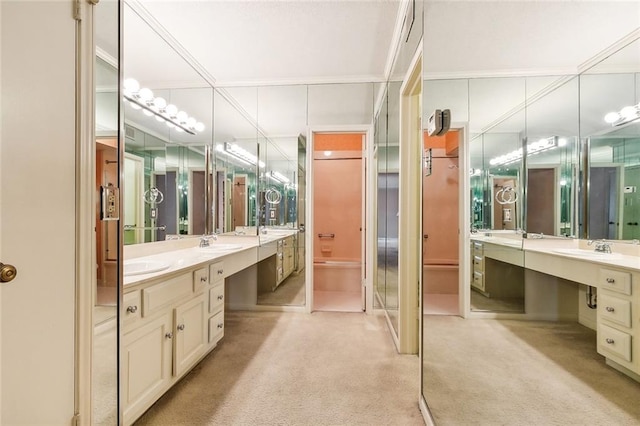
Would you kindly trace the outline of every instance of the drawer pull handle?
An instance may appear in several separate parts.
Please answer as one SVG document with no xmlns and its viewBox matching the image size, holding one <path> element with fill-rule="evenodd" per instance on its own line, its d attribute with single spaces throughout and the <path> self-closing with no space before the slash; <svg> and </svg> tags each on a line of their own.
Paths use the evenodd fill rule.
<svg viewBox="0 0 640 426">
<path fill-rule="evenodd" d="M 613 278 L 606 278 L 606 282 L 610 284 L 613 284 L 615 281 L 615 279 Z"/>
<path fill-rule="evenodd" d="M 165 335 L 166 338 L 168 339 L 172 339 L 173 335 L 173 333 L 169 332 L 168 331 Z"/>
<path fill-rule="evenodd" d="M 607 344 L 613 344 L 615 343 L 614 339 L 610 338 L 608 338 L 605 340 Z"/>
<path fill-rule="evenodd" d="M 207 277 L 201 277 L 200 280 L 201 282 L 205 282 L 207 281 Z"/>
<path fill-rule="evenodd" d="M 224 325 L 222 324 L 224 323 L 218 323 L 217 328 L 222 329 Z"/>
<path fill-rule="evenodd" d="M 222 295 L 218 295 L 217 298 L 219 300 L 223 300 L 224 296 Z"/>
<path fill-rule="evenodd" d="M 128 306 L 126 310 L 129 313 L 133 314 L 137 312 L 138 308 L 136 305 L 131 305 L 133 306 Z"/>
<path fill-rule="evenodd" d="M 219 269 L 218 271 L 217 269 L 217 274 L 220 275 L 221 275 L 225 272 L 224 271 L 223 269 Z"/>
<path fill-rule="evenodd" d="M 177 327 L 177 328 L 179 331 L 183 331 L 185 329 L 185 325 L 183 324 L 179 324 Z"/>
<path fill-rule="evenodd" d="M 605 308 L 607 312 L 613 312 L 616 310 L 612 307 L 608 306 Z"/>
</svg>

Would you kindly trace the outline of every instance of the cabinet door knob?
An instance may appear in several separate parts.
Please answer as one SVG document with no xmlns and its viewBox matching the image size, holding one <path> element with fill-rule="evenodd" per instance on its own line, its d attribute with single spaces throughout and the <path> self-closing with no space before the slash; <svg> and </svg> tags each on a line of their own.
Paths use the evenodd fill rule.
<svg viewBox="0 0 640 426">
<path fill-rule="evenodd" d="M 608 306 L 605 308 L 607 312 L 613 312 L 616 310 L 612 307 Z"/>
<path fill-rule="evenodd" d="M 611 284 L 615 282 L 615 279 L 613 278 L 606 278 L 606 282 L 610 284 Z"/>
<path fill-rule="evenodd" d="M 16 277 L 17 273 L 17 269 L 12 265 L 0 263 L 0 282 L 10 282 Z"/>
<path fill-rule="evenodd" d="M 127 312 L 132 314 L 137 312 L 138 308 L 136 305 L 131 305 L 133 306 L 128 306 L 126 310 Z"/>
<path fill-rule="evenodd" d="M 224 295 L 223 297 L 223 295 L 218 295 L 217 299 L 219 300 L 223 300 Z"/>
<path fill-rule="evenodd" d="M 173 335 L 173 333 L 172 332 L 168 332 L 165 334 L 165 338 L 170 339 L 172 339 Z"/>
<path fill-rule="evenodd" d="M 610 338 L 608 338 L 605 340 L 607 344 L 614 344 L 615 340 L 614 342 L 614 339 Z"/>
<path fill-rule="evenodd" d="M 219 323 L 217 326 L 217 328 L 222 329 L 224 325 L 222 324 L 224 323 Z"/>
<path fill-rule="evenodd" d="M 177 330 L 182 331 L 185 329 L 185 325 L 184 324 L 180 324 L 177 326 Z"/>
<path fill-rule="evenodd" d="M 217 269 L 217 274 L 220 275 L 221 275 L 225 272 L 224 271 L 223 269 L 219 269 L 218 271 Z"/>
<path fill-rule="evenodd" d="M 207 281 L 207 277 L 204 277 L 204 276 L 200 278 L 201 283 L 202 282 L 206 282 Z"/>
</svg>

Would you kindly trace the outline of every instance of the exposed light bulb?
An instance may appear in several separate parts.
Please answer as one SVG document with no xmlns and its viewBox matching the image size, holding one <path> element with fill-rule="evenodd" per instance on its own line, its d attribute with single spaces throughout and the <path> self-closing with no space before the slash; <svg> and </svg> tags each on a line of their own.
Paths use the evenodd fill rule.
<svg viewBox="0 0 640 426">
<path fill-rule="evenodd" d="M 177 119 L 181 124 L 186 122 L 188 118 L 188 114 L 184 111 L 179 111 L 176 117 Z"/>
<path fill-rule="evenodd" d="M 561 147 L 566 146 L 567 144 L 567 139 L 563 138 L 559 138 L 558 141 L 558 146 Z"/>
<path fill-rule="evenodd" d="M 620 115 L 626 119 L 634 118 L 636 115 L 636 108 L 632 106 L 626 106 L 628 107 L 624 107 L 620 112 Z"/>
<path fill-rule="evenodd" d="M 178 111 L 177 107 L 175 105 L 171 104 L 170 104 L 166 106 L 165 111 L 168 116 L 172 118 L 174 118 L 176 115 Z"/>
<path fill-rule="evenodd" d="M 204 131 L 205 127 L 205 125 L 201 122 L 197 122 L 195 125 L 195 130 L 199 132 L 200 132 Z"/>
<path fill-rule="evenodd" d="M 567 180 L 565 179 L 563 179 L 559 181 L 559 184 L 562 186 L 566 186 L 567 184 Z"/>
<path fill-rule="evenodd" d="M 140 86 L 136 79 L 131 78 L 127 78 L 129 79 L 125 79 L 123 83 L 123 87 L 125 91 L 131 94 L 135 94 L 136 93 L 140 90 Z"/>
<path fill-rule="evenodd" d="M 324 156 L 328 157 L 332 155 L 332 151 L 326 150 L 328 151 L 324 151 Z"/>
<path fill-rule="evenodd" d="M 195 128 L 196 124 L 197 124 L 197 120 L 195 118 L 191 117 L 189 117 L 186 122 L 187 126 L 187 127 L 191 128 Z"/>
<path fill-rule="evenodd" d="M 611 112 L 607 114 L 606 114 L 604 118 L 605 122 L 609 124 L 613 124 L 614 123 L 620 119 L 620 114 L 617 112 Z"/>
<path fill-rule="evenodd" d="M 146 102 L 149 102 L 153 101 L 153 93 L 150 89 L 146 88 L 142 88 L 141 90 L 140 88 L 139 95 L 140 99 Z"/>
<path fill-rule="evenodd" d="M 165 99 L 161 97 L 157 97 L 153 102 L 156 108 L 161 111 L 165 109 L 167 105 L 167 103 Z"/>
</svg>

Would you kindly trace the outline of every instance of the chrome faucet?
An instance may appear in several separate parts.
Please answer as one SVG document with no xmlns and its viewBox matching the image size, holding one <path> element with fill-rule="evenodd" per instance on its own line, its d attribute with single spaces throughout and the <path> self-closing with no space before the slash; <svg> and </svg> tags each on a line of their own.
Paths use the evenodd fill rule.
<svg viewBox="0 0 640 426">
<path fill-rule="evenodd" d="M 215 234 L 211 234 L 209 235 L 202 235 L 200 238 L 199 248 L 200 247 L 209 247 L 210 245 L 210 240 L 217 240 L 217 235 Z"/>
<path fill-rule="evenodd" d="M 591 240 L 589 240 L 587 244 L 590 245 L 595 244 L 595 249 L 593 249 L 597 252 L 606 253 L 612 253 L 611 247 L 610 243 L 603 239 L 599 241 Z"/>
</svg>

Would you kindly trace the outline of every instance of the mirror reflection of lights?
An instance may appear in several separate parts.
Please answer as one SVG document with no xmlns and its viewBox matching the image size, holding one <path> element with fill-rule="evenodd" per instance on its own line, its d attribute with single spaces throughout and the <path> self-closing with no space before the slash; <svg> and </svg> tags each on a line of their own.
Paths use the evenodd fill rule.
<svg viewBox="0 0 640 426">
<path fill-rule="evenodd" d="M 332 151 L 326 150 L 328 151 L 324 151 L 324 156 L 328 157 L 332 155 Z"/>
<path fill-rule="evenodd" d="M 185 111 L 179 111 L 175 105 L 166 103 L 168 102 L 162 97 L 155 97 L 152 91 L 147 88 L 141 88 L 138 82 L 132 78 L 127 78 L 123 84 L 123 97 L 130 102 L 132 108 L 138 110 L 142 109 L 144 114 L 149 117 L 154 116 L 160 122 L 165 122 L 167 126 L 174 129 L 179 132 L 183 131 L 192 135 L 204 131 L 205 126 L 202 122 L 198 122 L 194 117 L 190 117 Z"/>
<path fill-rule="evenodd" d="M 259 161 L 257 157 L 248 151 L 234 143 L 225 142 L 224 144 L 216 144 L 216 151 L 225 154 L 230 157 L 235 159 L 244 164 L 254 166 L 258 165 L 261 169 L 265 167 L 265 162 Z"/>
<path fill-rule="evenodd" d="M 639 120 L 640 120 L 640 103 L 632 106 L 627 106 L 623 107 L 620 111 L 616 112 L 611 112 L 607 113 L 604 117 L 604 121 L 609 124 L 613 126 L 618 126 Z"/>
<path fill-rule="evenodd" d="M 566 179 L 562 179 L 562 181 L 561 179 L 559 183 L 560 185 L 561 186 L 565 186 L 567 185 L 567 181 Z"/>
<path fill-rule="evenodd" d="M 553 136 L 554 137 L 543 138 L 537 141 L 527 145 L 526 149 L 527 155 L 536 155 L 542 152 L 550 150 L 560 146 L 565 146 L 568 141 L 564 138 L 560 138 Z M 523 149 L 521 148 L 509 153 L 493 158 L 488 162 L 493 166 L 511 164 L 521 160 L 523 156 Z"/>
</svg>

